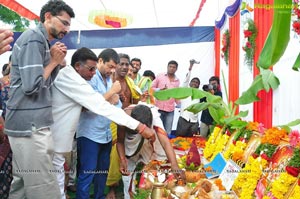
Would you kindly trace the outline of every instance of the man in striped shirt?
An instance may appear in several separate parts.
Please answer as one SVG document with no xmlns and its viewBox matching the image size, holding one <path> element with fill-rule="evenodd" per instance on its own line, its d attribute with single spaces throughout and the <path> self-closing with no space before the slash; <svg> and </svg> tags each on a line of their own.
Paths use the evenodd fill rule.
<svg viewBox="0 0 300 199">
<path fill-rule="evenodd" d="M 57 74 L 67 51 L 67 47 L 62 42 L 57 42 L 51 46 L 50 41 L 57 39 L 61 39 L 70 31 L 71 18 L 75 17 L 74 10 L 62 1 L 56 0 L 52 0 L 47 2 L 42 8 L 40 14 L 40 22 L 35 29 L 31 29 L 24 32 L 19 38 L 14 45 L 12 55 L 11 80 L 11 85 L 9 93 L 10 98 L 7 103 L 7 108 L 5 126 L 5 133 L 8 135 L 13 153 L 13 180 L 9 198 L 52 199 L 57 199 L 61 197 L 55 173 L 53 173 L 52 156 L 53 155 L 52 136 L 49 126 L 53 123 L 52 112 L 52 96 L 50 89 Z"/>
</svg>

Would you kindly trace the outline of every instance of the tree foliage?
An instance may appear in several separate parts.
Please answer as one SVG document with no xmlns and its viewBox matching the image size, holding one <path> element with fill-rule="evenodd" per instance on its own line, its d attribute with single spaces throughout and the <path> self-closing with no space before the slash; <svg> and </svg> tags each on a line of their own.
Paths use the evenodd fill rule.
<svg viewBox="0 0 300 199">
<path fill-rule="evenodd" d="M 13 27 L 13 31 L 23 32 L 24 31 L 29 27 L 30 23 L 30 21 L 23 17 L 22 17 L 15 12 L 9 9 L 2 5 L 0 5 L 0 20 L 7 24 L 12 25 Z"/>
</svg>

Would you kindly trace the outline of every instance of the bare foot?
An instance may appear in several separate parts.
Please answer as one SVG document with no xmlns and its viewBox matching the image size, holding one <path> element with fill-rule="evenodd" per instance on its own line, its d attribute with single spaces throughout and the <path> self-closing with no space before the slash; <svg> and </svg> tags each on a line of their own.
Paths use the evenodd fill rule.
<svg viewBox="0 0 300 199">
<path fill-rule="evenodd" d="M 115 193 L 114 188 L 110 187 L 110 190 L 106 196 L 106 199 L 117 199 L 115 197 Z"/>
</svg>

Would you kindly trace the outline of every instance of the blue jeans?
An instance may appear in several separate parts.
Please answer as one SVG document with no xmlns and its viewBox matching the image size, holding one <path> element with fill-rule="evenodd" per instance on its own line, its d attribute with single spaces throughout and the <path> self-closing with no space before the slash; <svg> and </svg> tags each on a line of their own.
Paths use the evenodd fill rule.
<svg viewBox="0 0 300 199">
<path fill-rule="evenodd" d="M 77 147 L 79 158 L 78 178 L 77 183 L 76 199 L 90 199 L 89 195 L 90 187 L 91 183 L 94 182 L 94 191 L 95 199 L 105 199 L 104 191 L 106 184 L 107 177 L 110 161 L 110 154 L 112 146 L 112 142 L 107 143 L 105 144 L 101 144 L 84 137 L 78 137 L 77 140 Z"/>
<path fill-rule="evenodd" d="M 174 115 L 174 111 L 170 112 L 166 112 L 166 111 L 159 110 L 161 121 L 162 119 L 163 124 L 165 129 L 169 136 L 171 134 L 173 121 Z"/>
</svg>

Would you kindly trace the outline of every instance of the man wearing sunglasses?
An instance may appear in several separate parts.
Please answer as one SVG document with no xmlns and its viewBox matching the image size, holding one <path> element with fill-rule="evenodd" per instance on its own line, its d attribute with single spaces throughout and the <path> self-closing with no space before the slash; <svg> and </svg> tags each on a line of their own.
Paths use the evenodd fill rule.
<svg viewBox="0 0 300 199">
<path fill-rule="evenodd" d="M 89 111 L 107 118 L 119 124 L 140 132 L 142 136 L 153 141 L 155 140 L 155 132 L 149 128 L 130 117 L 122 110 L 116 107 L 106 100 L 110 97 L 101 94 L 93 89 L 91 85 L 86 82 L 95 75 L 98 60 L 97 56 L 89 48 L 79 48 L 73 55 L 71 61 L 71 66 L 67 66 L 61 69 L 56 79 L 52 90 L 53 94 L 53 113 L 54 123 L 51 127 L 53 133 L 54 153 L 53 163 L 61 190 L 62 198 L 65 197 L 63 192 L 64 182 L 64 166 L 65 159 L 63 155 L 65 153 L 71 152 L 73 138 L 75 133 L 82 109 L 85 111 L 89 110 Z M 82 173 L 87 173 L 94 174 L 97 172 L 96 168 L 82 168 L 82 162 L 87 160 L 81 160 L 80 156 L 79 175 L 79 180 Z M 77 186 L 77 191 L 83 194 L 81 195 L 77 194 L 77 198 L 89 198 L 88 192 L 80 191 L 81 188 L 87 189 L 87 186 L 81 187 Z M 85 152 L 92 156 L 95 150 Z M 82 146 L 79 142 L 78 149 L 79 154 Z M 82 183 L 88 185 L 87 180 Z M 110 162 L 106 158 L 105 161 Z M 115 61 L 112 61 L 115 66 Z M 105 198 L 103 196 L 99 198 Z M 92 147 L 87 148 L 91 149 Z"/>
<path fill-rule="evenodd" d="M 40 22 L 36 28 L 27 30 L 18 38 L 14 45 L 12 53 L 11 82 L 9 93 L 10 98 L 7 103 L 7 108 L 5 126 L 5 132 L 8 136 L 13 154 L 13 178 L 9 198 L 52 199 L 61 199 L 61 196 L 55 174 L 48 171 L 53 170 L 52 161 L 53 149 L 52 134 L 49 126 L 53 123 L 52 110 L 52 94 L 50 90 L 59 70 L 60 66 L 67 53 L 67 47 L 61 42 L 57 42 L 51 46 L 50 42 L 56 39 L 62 39 L 69 32 L 70 28 L 71 18 L 75 17 L 74 10 L 63 1 L 55 0 L 50 0 L 42 8 L 40 12 Z"/>
</svg>

